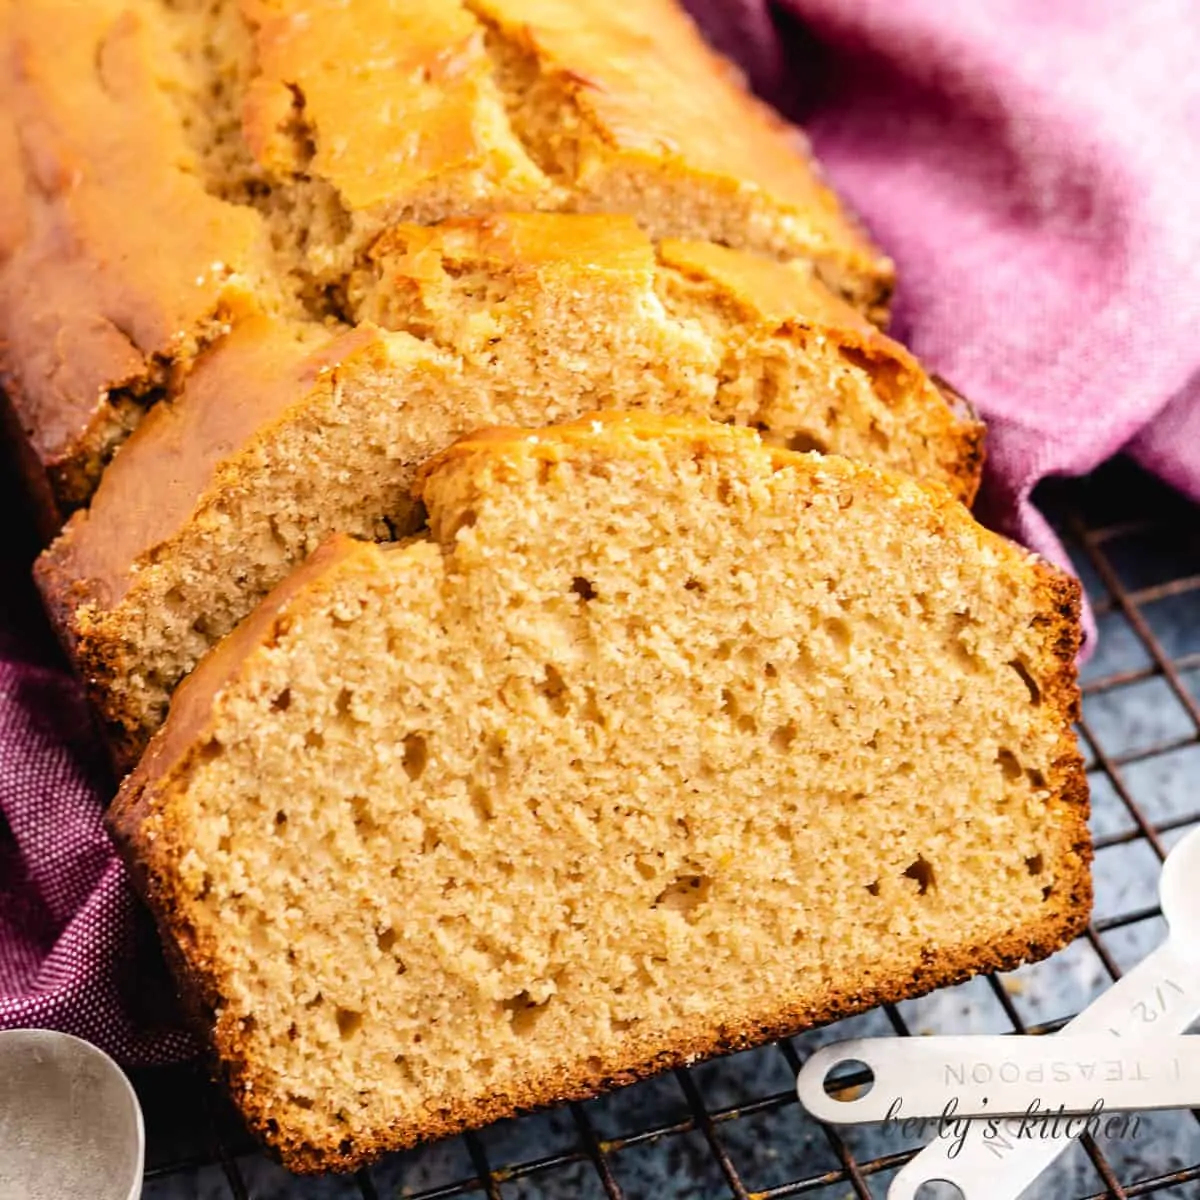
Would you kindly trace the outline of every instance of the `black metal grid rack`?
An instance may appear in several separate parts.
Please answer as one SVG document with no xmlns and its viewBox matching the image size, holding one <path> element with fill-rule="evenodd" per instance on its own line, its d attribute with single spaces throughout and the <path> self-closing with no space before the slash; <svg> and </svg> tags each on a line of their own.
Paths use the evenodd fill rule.
<svg viewBox="0 0 1200 1200">
<path fill-rule="evenodd" d="M 593 1101 L 510 1122 L 389 1159 L 352 1177 L 303 1180 L 288 1176 L 258 1153 L 221 1095 L 193 1069 L 158 1070 L 137 1075 L 148 1123 L 147 1200 L 166 1198 L 407 1197 L 416 1200 L 485 1195 L 490 1200 L 733 1198 L 740 1200 L 883 1198 L 892 1175 L 919 1147 L 904 1142 L 899 1129 L 823 1127 L 801 1111 L 793 1092 L 794 1071 L 817 1043 L 867 1033 L 1052 1031 L 1159 941 L 1165 929 L 1157 903 L 1157 867 L 1173 842 L 1200 819 L 1200 526 L 1198 510 L 1121 461 L 1078 483 L 1052 482 L 1038 495 L 1069 547 L 1092 602 L 1102 636 L 1083 675 L 1084 709 L 1079 731 L 1092 784 L 1097 896 L 1095 916 L 1078 941 L 1048 962 L 879 1010 L 780 1043 L 668 1074 Z M 1152 1195 L 1200 1198 L 1200 1112 L 1143 1116 L 1136 1131 L 1120 1139 L 1078 1142 L 1030 1194 L 1041 1200 L 1115 1200 Z"/>
</svg>

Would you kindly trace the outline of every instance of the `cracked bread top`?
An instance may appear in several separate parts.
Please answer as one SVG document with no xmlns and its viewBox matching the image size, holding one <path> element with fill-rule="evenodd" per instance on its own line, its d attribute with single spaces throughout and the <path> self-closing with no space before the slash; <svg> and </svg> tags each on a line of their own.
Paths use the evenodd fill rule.
<svg viewBox="0 0 1200 1200">
<path fill-rule="evenodd" d="M 826 278 L 865 311 L 881 312 L 892 271 L 820 180 L 800 138 L 747 93 L 670 0 L 625 7 L 560 0 L 464 0 L 95 0 L 84 7 L 61 0 L 6 0 L 0 9 L 0 376 L 35 455 L 64 511 L 84 503 L 116 448 L 160 395 L 173 394 L 196 353 L 248 310 L 316 322 L 356 322 L 344 285 L 376 236 L 391 224 L 513 209 L 582 209 L 631 212 L 653 236 L 706 237 L 776 257 L 812 259 Z"/>
</svg>

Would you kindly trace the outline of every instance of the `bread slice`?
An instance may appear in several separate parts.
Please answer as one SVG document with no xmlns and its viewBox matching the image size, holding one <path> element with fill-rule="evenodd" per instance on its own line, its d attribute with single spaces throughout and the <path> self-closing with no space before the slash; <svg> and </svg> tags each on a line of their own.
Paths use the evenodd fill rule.
<svg viewBox="0 0 1200 1200">
<path fill-rule="evenodd" d="M 658 251 L 631 218 L 596 215 L 518 214 L 396 230 L 379 243 L 370 267 L 354 278 L 355 301 L 372 320 L 333 336 L 310 323 L 248 318 L 199 360 L 179 399 L 154 409 L 112 463 L 88 510 L 78 511 L 37 567 L 48 606 L 112 734 L 119 765 L 131 766 L 164 714 L 171 690 L 206 650 L 331 531 L 386 538 L 410 523 L 409 488 L 417 465 L 469 430 L 499 421 L 538 426 L 602 407 L 643 407 L 755 424 L 780 443 L 840 451 L 945 481 L 965 500 L 974 495 L 981 457 L 981 427 L 956 414 L 912 357 L 799 266 L 775 263 L 704 243 L 664 242 Z"/>
<path fill-rule="evenodd" d="M 1086 782 L 1070 726 L 1077 709 L 1078 585 L 981 526 L 943 490 L 846 461 L 766 447 L 752 431 L 704 422 L 614 414 L 538 432 L 499 429 L 459 443 L 425 468 L 417 488 L 428 510 L 428 532 L 386 547 L 336 536 L 291 576 L 179 688 L 167 723 L 122 788 L 109 819 L 201 1012 L 242 1113 L 293 1170 L 350 1169 L 376 1153 L 616 1084 L 1052 952 L 1084 925 L 1090 901 Z"/>
<path fill-rule="evenodd" d="M 478 4 L 454 0 L 93 0 L 7 0 L 0 4 L 0 379 L 25 436 L 34 490 L 65 513 L 88 499 L 113 452 L 152 404 L 175 394 L 196 353 L 247 307 L 291 319 L 355 324 L 343 287 L 377 235 L 393 223 L 517 209 L 603 209 L 633 213 L 654 236 L 707 237 L 776 257 L 812 260 L 832 285 L 877 317 L 885 307 L 893 271 L 820 179 L 802 139 L 746 93 L 672 0 L 621 6 L 571 0 Z"/>
<path fill-rule="evenodd" d="M 523 390 L 534 389 L 533 368 L 555 394 L 570 386 L 555 372 L 582 373 L 577 357 L 559 361 L 562 333 L 552 327 L 565 321 L 587 323 L 587 350 L 664 317 L 701 335 L 702 346 L 684 354 L 684 362 L 653 364 L 654 372 L 697 371 L 696 389 L 715 396 L 714 417 L 755 426 L 787 448 L 830 450 L 944 482 L 969 505 L 977 490 L 983 455 L 983 428 L 941 382 L 929 378 L 908 350 L 878 330 L 803 263 L 781 263 L 712 242 L 667 238 L 654 245 L 626 216 L 509 215 L 393 228 L 373 245 L 365 268 L 350 276 L 349 295 L 359 319 L 420 336 L 488 370 L 501 390 L 515 378 Z M 562 311 L 563 292 L 579 287 L 583 272 L 589 289 L 608 291 L 615 275 L 622 282 L 623 306 L 609 312 L 610 329 L 584 300 L 569 314 Z M 628 379 L 609 390 L 630 391 L 646 364 L 637 356 L 630 363 L 610 362 L 609 370 Z"/>
</svg>

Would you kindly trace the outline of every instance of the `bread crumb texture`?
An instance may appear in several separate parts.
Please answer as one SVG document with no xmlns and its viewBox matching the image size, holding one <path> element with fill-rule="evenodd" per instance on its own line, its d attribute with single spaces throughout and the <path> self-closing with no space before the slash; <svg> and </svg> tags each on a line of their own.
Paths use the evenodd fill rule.
<svg viewBox="0 0 1200 1200">
<path fill-rule="evenodd" d="M 534 426 L 570 419 L 595 408 L 643 408 L 756 426 L 773 445 L 844 453 L 943 482 L 965 501 L 974 495 L 981 459 L 981 426 L 957 414 L 913 357 L 820 283 L 805 264 L 773 262 L 709 243 L 669 240 L 656 245 L 631 217 L 551 213 L 505 215 L 394 227 L 378 239 L 347 287 L 362 323 L 352 329 L 264 315 L 246 316 L 198 359 L 177 398 L 152 410 L 108 467 L 89 507 L 76 513 L 38 568 L 40 584 L 124 766 L 131 766 L 165 713 L 171 691 L 204 653 L 330 532 L 385 539 L 412 527 L 410 487 L 417 465 L 472 429 L 498 422 Z"/>
<path fill-rule="evenodd" d="M 602 211 L 632 213 L 651 236 L 713 240 L 775 259 L 811 261 L 829 286 L 876 319 L 884 313 L 893 271 L 820 178 L 801 136 L 748 94 L 730 66 L 710 50 L 674 0 L 623 5 L 587 0 L 67 0 L 5 0 L 0 14 L 0 377 L 48 489 L 64 512 L 86 502 L 107 462 L 150 405 L 174 394 L 198 352 L 249 311 L 322 323 L 355 323 L 345 284 L 377 236 L 392 225 L 508 211 Z"/>
<path fill-rule="evenodd" d="M 694 1057 L 743 1046 L 1057 949 L 1083 925 L 1090 901 L 1085 781 L 1074 740 L 1077 585 L 978 525 L 944 492 L 846 461 L 772 448 L 745 429 L 638 415 L 601 417 L 543 432 L 499 431 L 458 443 L 420 476 L 428 530 L 394 547 L 335 537 L 205 661 L 179 691 L 170 716 L 109 818 L 179 960 L 245 1116 L 296 1171 L 352 1167 L 383 1151 L 616 1084 Z"/>
</svg>

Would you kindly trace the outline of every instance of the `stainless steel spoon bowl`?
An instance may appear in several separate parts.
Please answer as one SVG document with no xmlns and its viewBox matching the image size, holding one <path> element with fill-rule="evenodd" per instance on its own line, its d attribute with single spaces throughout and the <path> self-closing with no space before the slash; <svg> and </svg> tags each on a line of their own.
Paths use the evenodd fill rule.
<svg viewBox="0 0 1200 1200">
<path fill-rule="evenodd" d="M 87 1197 L 91 1200 L 136 1200 L 141 1195 L 145 1137 L 141 1110 L 129 1080 L 109 1057 L 86 1041 L 62 1033 L 42 1030 L 0 1031 L 0 1200 L 62 1200 L 66 1197 Z"/>
</svg>

